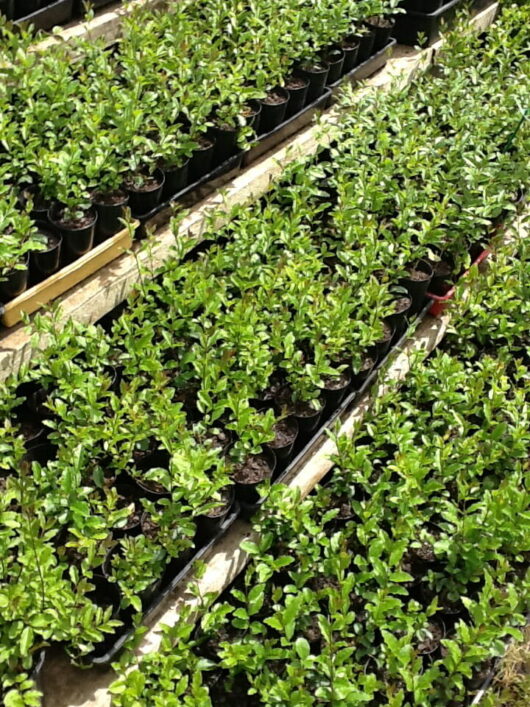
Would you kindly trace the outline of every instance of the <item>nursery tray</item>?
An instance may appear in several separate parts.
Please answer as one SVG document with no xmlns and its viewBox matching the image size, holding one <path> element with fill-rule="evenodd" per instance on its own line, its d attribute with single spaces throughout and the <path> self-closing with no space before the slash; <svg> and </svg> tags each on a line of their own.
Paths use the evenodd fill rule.
<svg viewBox="0 0 530 707">
<path fill-rule="evenodd" d="M 333 95 L 336 95 L 340 88 L 347 83 L 355 84 L 369 77 L 385 66 L 387 62 L 391 57 L 397 43 L 396 39 L 391 38 L 385 46 L 349 72 L 341 77 L 338 81 L 330 85 Z"/>
<path fill-rule="evenodd" d="M 457 281 L 448 291 L 445 295 L 438 295 L 428 292 L 427 295 L 433 301 L 429 308 L 429 313 L 433 316 L 439 317 L 445 310 L 448 304 L 454 297 L 457 286 L 460 281 L 468 275 L 470 269 L 468 269 L 459 277 Z M 478 265 L 486 260 L 492 252 L 488 249 L 486 249 L 480 253 L 478 257 L 473 260 L 472 265 Z"/>
<path fill-rule="evenodd" d="M 398 42 L 402 44 L 413 46 L 419 44 L 419 34 L 423 35 L 425 42 L 424 46 L 428 46 L 434 43 L 438 38 L 442 27 L 442 23 L 450 23 L 454 18 L 458 9 L 464 2 L 464 0 L 451 0 L 444 4 L 435 12 L 431 13 L 409 12 L 406 14 L 400 14 L 396 16 L 396 25 L 393 33 Z"/>
<path fill-rule="evenodd" d="M 16 24 L 33 25 L 36 29 L 47 30 L 55 26 L 67 23 L 73 17 L 73 8 L 74 0 L 59 0 L 38 10 L 25 17 L 19 18 L 15 21 Z"/>
<path fill-rule="evenodd" d="M 296 469 L 304 464 L 309 458 L 315 454 L 317 448 L 326 436 L 327 431 L 334 425 L 336 421 L 342 418 L 347 410 L 350 412 L 354 402 L 362 397 L 377 377 L 381 369 L 387 362 L 389 358 L 409 337 L 409 326 L 391 347 L 386 355 L 375 367 L 366 379 L 360 388 L 349 393 L 336 409 L 320 425 L 311 438 L 305 443 L 295 448 L 295 453 L 292 459 L 274 480 L 274 484 L 284 483 L 287 477 Z M 247 504 L 240 502 L 242 517 L 248 520 L 256 512 L 266 499 L 262 500 L 255 504 Z M 427 299 L 421 310 L 413 320 L 416 327 L 422 321 L 428 313 L 432 303 Z"/>
<path fill-rule="evenodd" d="M 7 327 L 11 327 L 21 321 L 23 313 L 31 314 L 68 290 L 119 256 L 132 245 L 132 239 L 129 229 L 126 228 L 97 246 L 87 253 L 38 284 L 30 288 L 3 306 L 0 317 L 2 324 Z"/>
<path fill-rule="evenodd" d="M 242 165 L 245 167 L 249 165 L 267 152 L 311 123 L 315 114 L 319 110 L 323 110 L 328 107 L 331 96 L 331 92 L 327 87 L 321 96 L 297 113 L 290 117 L 270 132 L 258 137 L 256 144 L 244 153 Z"/>
<path fill-rule="evenodd" d="M 240 170 L 244 153 L 240 151 L 229 158 L 214 169 L 172 196 L 147 213 L 133 216 L 140 222 L 140 230 L 139 235 L 145 235 L 146 228 L 159 226 L 167 221 L 172 212 L 172 205 L 178 203 L 185 207 L 192 206 L 223 186 Z"/>
<path fill-rule="evenodd" d="M 143 623 L 154 620 L 163 603 L 172 592 L 176 589 L 177 585 L 193 576 L 196 563 L 204 558 L 211 549 L 236 521 L 239 515 L 239 507 L 236 500 L 232 511 L 219 528 L 217 532 L 205 545 L 201 547 L 176 575 L 172 578 L 157 592 L 149 603 L 143 615 Z M 83 658 L 83 665 L 107 665 L 112 662 L 124 645 L 134 634 L 137 627 L 132 626 L 121 634 L 108 650 L 100 656 L 95 652 Z"/>
</svg>

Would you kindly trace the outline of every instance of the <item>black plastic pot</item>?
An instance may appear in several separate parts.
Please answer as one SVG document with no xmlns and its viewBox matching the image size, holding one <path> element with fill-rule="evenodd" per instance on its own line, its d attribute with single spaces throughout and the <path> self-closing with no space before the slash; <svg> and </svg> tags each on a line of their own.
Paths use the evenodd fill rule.
<svg viewBox="0 0 530 707">
<path fill-rule="evenodd" d="M 325 59 L 330 68 L 326 79 L 326 85 L 330 85 L 338 81 L 343 74 L 343 69 L 345 57 L 345 54 L 343 50 L 339 48 L 333 48 L 326 54 Z"/>
<path fill-rule="evenodd" d="M 410 309 L 410 314 L 415 314 L 419 312 L 425 300 L 426 296 L 433 274 L 432 266 L 425 260 L 420 260 L 409 269 L 409 273 L 413 272 L 424 273 L 425 277 L 421 279 L 418 277 L 409 275 L 400 279 L 399 284 L 406 289 L 412 301 Z"/>
<path fill-rule="evenodd" d="M 95 209 L 91 208 L 87 213 L 90 217 L 91 221 L 88 225 L 84 225 L 79 228 L 69 227 L 63 224 L 59 217 L 61 207 L 57 205 L 51 207 L 48 214 L 49 220 L 60 233 L 62 237 L 62 254 L 63 260 L 70 261 L 75 259 L 89 252 L 93 245 L 95 229 L 97 221 L 97 213 Z"/>
<path fill-rule="evenodd" d="M 0 297 L 4 303 L 6 303 L 21 294 L 27 289 L 29 277 L 29 255 L 25 255 L 23 262 L 23 267 L 20 269 L 14 269 L 10 271 L 4 276 L 1 277 L 0 284 Z"/>
<path fill-rule="evenodd" d="M 344 60 L 342 70 L 342 75 L 345 75 L 354 69 L 358 62 L 359 44 L 358 39 L 353 38 L 347 38 L 342 44 L 342 49 L 344 53 Z"/>
<path fill-rule="evenodd" d="M 120 545 L 117 545 L 109 550 L 101 567 L 103 576 L 110 584 L 115 584 L 115 582 L 111 582 L 110 578 L 112 575 L 112 559 L 115 554 L 123 552 Z M 146 606 L 159 589 L 161 583 L 161 579 L 157 579 L 138 595 L 141 601 L 143 606 Z"/>
<path fill-rule="evenodd" d="M 405 297 L 396 300 L 396 311 L 392 314 L 388 316 L 385 320 L 394 330 L 394 340 L 401 336 L 405 331 L 407 327 L 407 315 L 412 304 L 412 299 Z"/>
<path fill-rule="evenodd" d="M 376 18 L 373 20 L 369 20 L 365 23 L 374 33 L 374 37 L 373 52 L 376 52 L 383 48 L 388 42 L 395 27 L 395 20 L 386 18 Z"/>
<path fill-rule="evenodd" d="M 273 130 L 283 122 L 286 112 L 290 95 L 285 88 L 277 87 L 269 92 L 269 96 L 273 95 L 279 101 L 281 98 L 281 102 L 267 103 L 268 97 L 260 101 L 261 107 L 261 114 L 259 128 L 259 134 L 267 133 Z"/>
<path fill-rule="evenodd" d="M 36 462 L 43 466 L 44 466 L 49 462 L 56 458 L 57 448 L 52 444 L 47 442 L 37 445 L 28 450 L 21 460 L 30 464 Z"/>
<path fill-rule="evenodd" d="M 390 325 L 384 321 L 385 334 L 389 334 L 376 343 L 373 350 L 373 354 L 378 362 L 380 362 L 384 359 L 388 352 L 390 348 L 392 341 L 394 337 L 394 328 Z"/>
<path fill-rule="evenodd" d="M 213 165 L 216 166 L 222 163 L 234 154 L 237 150 L 238 129 L 234 127 L 214 125 L 211 130 L 215 140 L 215 145 L 213 157 Z"/>
<path fill-rule="evenodd" d="M 139 496 L 137 487 L 130 483 L 120 482 L 116 484 L 116 490 L 120 496 L 132 502 L 137 502 Z M 138 517 L 137 521 L 130 524 L 130 525 L 113 529 L 113 534 L 114 538 L 131 537 L 138 535 L 140 532 L 140 518 Z"/>
<path fill-rule="evenodd" d="M 118 615 L 120 610 L 121 593 L 117 584 L 109 582 L 103 574 L 94 574 L 89 581 L 95 588 L 86 594 L 87 598 L 100 607 L 105 608 L 112 607 L 112 612 L 111 616 L 115 619 Z"/>
<path fill-rule="evenodd" d="M 154 184 L 147 190 L 136 189 L 128 184 L 126 186 L 129 196 L 129 205 L 134 216 L 144 214 L 149 212 L 157 206 L 161 199 L 165 181 L 165 176 L 161 169 L 158 168 L 153 172 Z"/>
<path fill-rule="evenodd" d="M 300 76 L 293 76 L 288 79 L 285 87 L 288 92 L 290 97 L 288 103 L 285 117 L 288 118 L 300 112 L 307 103 L 307 96 L 309 85 L 309 80 Z"/>
<path fill-rule="evenodd" d="M 276 423 L 275 427 L 280 426 L 289 428 L 290 433 L 292 437 L 290 441 L 286 444 L 272 442 L 267 444 L 267 449 L 273 452 L 278 462 L 284 463 L 289 460 L 292 455 L 299 432 L 299 428 L 297 420 L 293 417 L 289 417 Z"/>
<path fill-rule="evenodd" d="M 373 53 L 375 38 L 375 33 L 372 29 L 366 28 L 366 32 L 358 34 L 353 34 L 352 37 L 358 42 L 359 46 L 357 57 L 357 64 L 364 63 Z"/>
<path fill-rule="evenodd" d="M 307 104 L 311 103 L 319 97 L 324 91 L 326 84 L 329 71 L 329 65 L 325 62 L 316 62 L 311 65 L 303 65 L 297 68 L 295 74 L 300 76 L 308 80 L 309 84 L 306 96 L 306 102 Z"/>
<path fill-rule="evenodd" d="M 257 489 L 258 485 L 264 481 L 272 478 L 276 465 L 276 457 L 271 451 L 267 449 L 254 457 L 264 461 L 267 466 L 267 471 L 258 481 L 249 483 L 242 482 L 237 480 L 237 472 L 233 473 L 233 478 L 235 485 L 236 498 L 246 504 L 254 504 L 259 502 L 261 498 Z"/>
<path fill-rule="evenodd" d="M 375 359 L 371 357 L 366 357 L 364 360 L 360 371 L 352 375 L 352 390 L 360 390 L 368 378 L 371 374 L 376 364 Z"/>
<path fill-rule="evenodd" d="M 58 232 L 53 231 L 47 223 L 37 224 L 39 232 L 54 240 L 48 244 L 48 248 L 43 251 L 32 251 L 30 254 L 30 275 L 32 284 L 36 284 L 56 272 L 59 268 L 61 260 L 62 238 Z"/>
<path fill-rule="evenodd" d="M 25 207 L 31 197 L 33 205 L 29 215 L 36 221 L 46 222 L 48 218 L 48 214 L 51 204 L 41 197 L 36 187 L 28 186 L 23 190 L 19 196 L 19 201 Z"/>
<path fill-rule="evenodd" d="M 341 373 L 341 377 L 336 382 L 335 387 L 325 387 L 321 388 L 322 392 L 322 395 L 326 405 L 326 410 L 330 412 L 334 411 L 340 404 L 344 398 L 350 387 L 352 382 L 352 375 L 346 370 Z"/>
<path fill-rule="evenodd" d="M 253 128 L 256 133 L 259 134 L 260 128 L 260 122 L 262 110 L 262 105 L 260 101 L 256 100 L 250 100 L 246 107 L 243 115 L 248 126 Z"/>
<path fill-rule="evenodd" d="M 309 409 L 302 411 L 302 407 L 300 406 L 295 407 L 292 414 L 296 419 L 298 423 L 300 436 L 307 436 L 313 432 L 319 425 L 325 407 L 322 402 L 318 409 L 313 408 L 310 412 Z"/>
<path fill-rule="evenodd" d="M 200 147 L 195 150 L 191 158 L 189 166 L 189 181 L 194 182 L 198 180 L 208 173 L 211 169 L 213 162 L 215 147 L 215 139 L 213 136 L 202 138 Z"/>
<path fill-rule="evenodd" d="M 169 454 L 164 450 L 157 450 L 146 455 L 136 463 L 136 469 L 141 472 L 147 472 L 151 469 L 158 468 L 167 468 L 169 463 Z M 140 495 L 150 500 L 155 500 L 168 497 L 170 493 L 165 489 L 160 489 L 154 488 L 152 484 L 157 483 L 152 481 L 144 480 L 135 476 L 134 481 L 139 489 Z"/>
<path fill-rule="evenodd" d="M 90 0 L 90 4 L 91 8 L 95 10 L 100 8 L 111 3 L 114 0 Z M 86 10 L 84 0 L 76 0 L 74 8 L 75 14 L 80 15 L 84 15 Z"/>
<path fill-rule="evenodd" d="M 214 511 L 208 514 L 204 514 L 197 517 L 197 536 L 201 542 L 203 542 L 215 536 L 226 519 L 232 510 L 235 499 L 235 490 L 233 486 L 227 489 L 229 497 L 221 512 L 216 515 Z"/>
<path fill-rule="evenodd" d="M 100 243 L 122 230 L 124 227 L 120 220 L 124 215 L 124 211 L 129 202 L 129 195 L 124 191 L 119 190 L 110 195 L 106 195 L 98 193 L 94 194 L 93 202 L 98 214 L 98 219 L 95 234 L 95 243 Z"/>
<path fill-rule="evenodd" d="M 165 179 L 162 195 L 162 200 L 167 200 L 184 189 L 188 183 L 189 168 L 190 160 L 188 159 L 179 167 L 164 169 Z"/>
<path fill-rule="evenodd" d="M 396 19 L 396 25 L 393 34 L 399 43 L 413 46 L 419 43 L 420 36 L 421 34 L 425 42 L 425 46 L 429 46 L 438 39 L 443 23 L 448 28 L 453 20 L 460 5 L 463 4 L 463 0 L 452 0 L 442 5 L 435 11 L 431 13 L 410 12 L 405 15 L 398 15 Z"/>
</svg>

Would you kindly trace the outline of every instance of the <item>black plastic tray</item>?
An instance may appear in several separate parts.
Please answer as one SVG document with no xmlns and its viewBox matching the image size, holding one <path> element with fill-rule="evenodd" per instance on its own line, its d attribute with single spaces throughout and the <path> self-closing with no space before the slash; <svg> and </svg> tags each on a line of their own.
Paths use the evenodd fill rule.
<svg viewBox="0 0 530 707">
<path fill-rule="evenodd" d="M 192 576 L 196 562 L 200 561 L 229 529 L 239 517 L 239 505 L 236 499 L 230 514 L 221 525 L 216 534 L 201 547 L 174 577 L 170 580 L 157 592 L 149 603 L 143 615 L 143 623 L 153 620 L 160 610 L 162 604 L 182 581 Z M 95 652 L 83 658 L 83 665 L 107 665 L 112 661 L 130 637 L 134 635 L 136 627 L 132 626 L 121 633 L 112 645 L 104 654 L 100 655 Z"/>
<path fill-rule="evenodd" d="M 391 347 L 386 355 L 373 369 L 360 388 L 349 393 L 336 409 L 323 421 L 310 439 L 305 443 L 300 444 L 295 450 L 293 458 L 274 480 L 274 483 L 282 483 L 299 467 L 310 457 L 314 455 L 318 446 L 326 437 L 327 431 L 340 419 L 344 417 L 346 412 L 351 413 L 354 408 L 354 403 L 359 400 L 372 384 L 379 374 L 380 370 L 385 366 L 389 359 L 409 338 L 410 324 L 401 336 Z M 248 520 L 259 508 L 266 499 L 262 500 L 255 504 L 245 504 L 240 501 L 241 517 Z M 412 323 L 416 329 L 427 314 L 432 302 L 427 298 L 420 311 L 414 318 Z"/>
<path fill-rule="evenodd" d="M 223 186 L 236 173 L 240 170 L 244 153 L 239 151 L 210 172 L 206 174 L 198 180 L 190 184 L 145 214 L 132 214 L 141 223 L 136 234 L 140 236 L 145 235 L 146 227 L 154 227 L 166 222 L 172 210 L 172 205 L 178 203 L 185 207 L 190 207 Z"/>
<path fill-rule="evenodd" d="M 310 124 L 315 114 L 319 110 L 324 110 L 328 107 L 331 97 L 331 91 L 327 87 L 322 94 L 317 99 L 297 113 L 290 117 L 268 133 L 258 136 L 256 143 L 249 150 L 244 153 L 242 167 L 246 167 L 270 150 L 305 127 Z"/>
<path fill-rule="evenodd" d="M 449 25 L 454 18 L 458 9 L 464 2 L 464 0 L 452 0 L 442 5 L 436 12 L 428 14 L 414 12 L 410 12 L 406 14 L 400 14 L 396 16 L 396 24 L 393 33 L 398 42 L 402 44 L 413 46 L 419 43 L 419 35 L 422 34 L 425 41 L 425 46 L 429 46 L 437 40 L 440 34 L 442 28 L 442 24 Z"/>
<path fill-rule="evenodd" d="M 349 72 L 345 74 L 336 82 L 330 86 L 334 95 L 336 95 L 341 87 L 347 83 L 356 84 L 372 75 L 377 71 L 384 67 L 391 56 L 397 43 L 396 39 L 391 38 L 385 46 Z"/>
<path fill-rule="evenodd" d="M 36 29 L 47 30 L 55 26 L 67 23 L 73 17 L 73 8 L 74 0 L 58 0 L 51 4 L 41 8 L 28 16 L 20 18 L 15 21 L 16 24 L 33 25 Z"/>
</svg>

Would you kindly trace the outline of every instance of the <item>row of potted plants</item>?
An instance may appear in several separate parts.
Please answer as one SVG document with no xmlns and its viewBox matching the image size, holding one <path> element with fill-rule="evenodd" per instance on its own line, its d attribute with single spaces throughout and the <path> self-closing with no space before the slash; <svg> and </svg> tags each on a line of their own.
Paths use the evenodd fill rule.
<svg viewBox="0 0 530 707">
<path fill-rule="evenodd" d="M 327 397 L 336 398 L 369 369 L 371 357 L 381 356 L 395 334 L 395 317 L 419 306 L 430 277 L 427 264 L 411 268 L 443 242 L 457 256 L 486 234 L 495 216 L 513 207 L 512 196 L 522 180 L 529 133 L 523 128 L 514 137 L 510 161 L 499 153 L 507 129 L 514 131 L 519 119 L 512 109 L 524 87 L 525 67 L 516 55 L 523 31 L 513 19 L 486 40 L 488 49 L 502 48 L 502 52 L 462 47 L 459 34 L 453 39 L 461 64 L 449 54 L 442 66 L 446 78 L 432 77 L 382 98 L 368 121 L 372 98 L 366 96 L 358 123 L 345 113 L 342 140 L 316 160 L 298 162 L 259 204 L 234 211 L 228 227 L 208 230 L 203 250 L 179 263 L 181 240 L 176 245 L 176 258 L 152 281 L 145 280 L 122 314 L 102 327 L 71 323 L 57 327 L 46 317 L 36 323 L 51 340 L 39 363 L 2 388 L 2 508 L 8 521 L 0 534 L 4 546 L 1 637 L 5 689 L 23 679 L 39 647 L 61 640 L 75 657 L 88 653 L 127 620 L 135 620 L 166 573 L 177 571 L 201 540 L 201 524 L 227 513 L 234 488 L 243 503 L 264 496 L 255 486 L 272 475 L 271 463 L 292 438 L 294 413 L 308 434 Z M 455 108 L 476 112 L 486 93 L 501 86 L 494 119 L 489 117 L 465 150 L 466 124 L 456 114 L 422 112 L 441 90 Z M 415 136 L 407 140 L 399 130 L 407 123 Z M 404 216 L 389 211 L 392 201 Z M 513 66 L 498 57 L 514 58 Z M 422 131 L 413 129 L 421 118 Z"/>
<path fill-rule="evenodd" d="M 139 699 L 162 703 L 171 696 L 188 705 L 299 705 L 328 704 L 412 705 L 427 704 L 461 705 L 469 702 L 506 638 L 519 636 L 530 596 L 527 526 L 530 498 L 525 482 L 530 446 L 529 342 L 528 338 L 530 247 L 526 241 L 519 243 L 518 260 L 502 254 L 481 288 L 476 287 L 439 351 L 411 371 L 405 387 L 383 395 L 351 441 L 340 437 L 332 476 L 305 501 L 281 487 L 274 488 L 255 526 L 261 532 L 259 543 L 243 542 L 251 558 L 246 572 L 204 613 L 197 627 L 187 617 L 165 630 L 161 651 L 145 656 L 119 678 L 111 688 L 115 707 L 133 707 Z"/>
<path fill-rule="evenodd" d="M 22 239 L 21 248 L 10 249 L 0 264 L 4 277 L 13 268 L 25 270 L 25 243 L 29 237 L 23 220 L 28 215 L 55 228 L 74 257 L 89 251 L 95 234 L 102 239 L 117 231 L 127 203 L 135 215 L 148 212 L 160 201 L 208 173 L 251 140 L 260 113 L 261 128 L 266 131 L 282 115 L 314 99 L 329 81 L 367 54 L 390 33 L 391 25 L 364 23 L 372 16 L 380 17 L 393 10 L 395 0 L 327 1 L 312 7 L 298 0 L 284 0 L 272 10 L 267 3 L 227 5 L 219 0 L 199 4 L 188 0 L 157 12 L 139 8 L 124 20 L 122 38 L 112 53 L 101 42 L 79 39 L 75 46 L 56 44 L 43 55 L 32 52 L 30 34 L 19 35 L 3 24 L 0 59 L 8 68 L 0 92 L 2 118 L 1 195 L 15 193 L 21 200 L 20 219 L 10 232 Z M 4 297 L 17 295 L 16 288 L 6 285 Z M 79 58 L 73 63 L 72 50 Z"/>
</svg>

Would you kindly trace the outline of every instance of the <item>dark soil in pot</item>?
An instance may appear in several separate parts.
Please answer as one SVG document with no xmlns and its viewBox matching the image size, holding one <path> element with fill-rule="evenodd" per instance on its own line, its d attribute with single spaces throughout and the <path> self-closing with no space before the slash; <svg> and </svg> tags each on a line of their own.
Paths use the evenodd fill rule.
<svg viewBox="0 0 530 707">
<path fill-rule="evenodd" d="M 98 244 L 122 230 L 124 227 L 120 220 L 123 218 L 125 209 L 129 202 L 129 196 L 125 190 L 118 189 L 111 192 L 104 193 L 98 192 L 94 193 L 93 198 L 94 205 L 98 214 L 98 221 L 96 226 L 95 241 Z"/>
<path fill-rule="evenodd" d="M 259 134 L 265 134 L 270 132 L 280 125 L 283 121 L 285 117 L 290 96 L 289 92 L 285 88 L 277 87 L 268 92 L 265 98 L 260 101 L 261 105 L 261 112 L 259 130 Z"/>
<path fill-rule="evenodd" d="M 426 628 L 430 636 L 426 636 L 420 639 L 417 644 L 417 653 L 424 656 L 431 655 L 440 647 L 441 642 L 445 635 L 445 630 L 442 624 L 438 622 L 432 621 L 428 623 Z"/>
<path fill-rule="evenodd" d="M 341 48 L 336 47 L 331 49 L 325 54 L 324 58 L 329 66 L 328 77 L 327 75 L 326 84 L 329 85 L 336 83 L 341 77 L 343 73 L 343 69 L 345 54 Z"/>
<path fill-rule="evenodd" d="M 54 273 L 59 269 L 61 259 L 62 237 L 57 233 L 43 225 L 39 226 L 38 235 L 42 242 L 45 246 L 45 250 L 39 251 L 32 251 L 30 254 L 30 281 L 32 285 L 42 281 Z"/>
<path fill-rule="evenodd" d="M 310 104 L 318 98 L 324 91 L 326 84 L 329 71 L 329 65 L 324 61 L 322 62 L 304 63 L 298 67 L 295 73 L 297 75 L 308 80 L 309 84 L 306 97 L 307 104 Z"/>
<path fill-rule="evenodd" d="M 24 439 L 26 449 L 29 450 L 43 443 L 48 433 L 48 429 L 42 425 L 41 425 L 39 421 L 35 419 L 25 419 L 19 424 L 20 431 Z"/>
<path fill-rule="evenodd" d="M 191 158 L 189 166 L 189 183 L 195 182 L 212 170 L 215 147 L 215 137 L 200 136 L 197 141 L 199 146 L 194 152 Z"/>
<path fill-rule="evenodd" d="M 344 60 L 342 70 L 342 75 L 345 75 L 352 71 L 357 64 L 359 48 L 359 41 L 351 36 L 342 41 L 341 47 L 344 53 Z"/>
<path fill-rule="evenodd" d="M 120 484 L 117 489 L 118 495 L 117 508 L 121 510 L 131 505 L 131 509 L 124 525 L 113 529 L 113 533 L 114 537 L 135 536 L 140 532 L 140 522 L 142 514 L 142 508 L 138 498 L 138 494 L 136 488 L 130 484 Z"/>
<path fill-rule="evenodd" d="M 288 92 L 290 96 L 286 112 L 286 119 L 300 112 L 306 104 L 307 94 L 309 86 L 309 80 L 300 76 L 290 76 L 285 83 L 285 88 Z"/>
<path fill-rule="evenodd" d="M 273 429 L 275 436 L 271 442 L 267 443 L 267 447 L 273 451 L 279 461 L 285 462 L 291 457 L 298 434 L 298 424 L 295 418 L 288 417 L 276 422 Z"/>
<path fill-rule="evenodd" d="M 443 260 L 432 263 L 433 271 L 433 277 L 430 284 L 429 289 L 431 293 L 441 296 L 445 295 L 452 286 L 453 267 L 452 267 L 451 263 L 445 260 Z"/>
<path fill-rule="evenodd" d="M 25 255 L 21 261 L 21 268 L 14 269 L 1 276 L 0 287 L 0 297 L 5 304 L 24 292 L 27 288 L 29 280 L 29 255 Z"/>
<path fill-rule="evenodd" d="M 172 198 L 184 189 L 188 183 L 190 159 L 186 159 L 184 163 L 178 166 L 161 165 L 165 175 L 165 180 L 162 195 L 162 200 L 165 201 Z"/>
<path fill-rule="evenodd" d="M 376 52 L 382 49 L 389 41 L 392 32 L 395 26 L 395 20 L 390 18 L 378 16 L 370 18 L 366 21 L 367 26 L 375 32 L 373 51 Z"/>
<path fill-rule="evenodd" d="M 235 466 L 232 478 L 236 485 L 236 497 L 245 503 L 251 504 L 259 502 L 260 498 L 257 487 L 260 483 L 268 479 L 271 479 L 275 468 L 275 459 L 273 453 L 263 453 L 248 457 L 245 461 Z"/>
<path fill-rule="evenodd" d="M 148 175 L 144 174 L 130 175 L 127 176 L 124 183 L 129 195 L 129 205 L 133 215 L 142 215 L 147 213 L 154 209 L 160 202 L 165 180 L 165 176 L 161 169 L 157 168 L 152 174 Z"/>
</svg>

